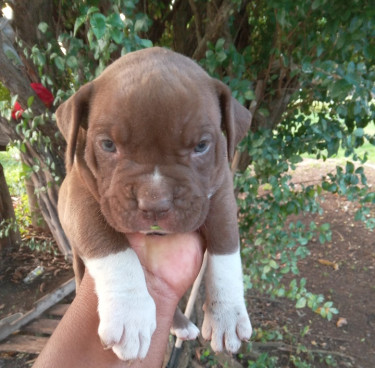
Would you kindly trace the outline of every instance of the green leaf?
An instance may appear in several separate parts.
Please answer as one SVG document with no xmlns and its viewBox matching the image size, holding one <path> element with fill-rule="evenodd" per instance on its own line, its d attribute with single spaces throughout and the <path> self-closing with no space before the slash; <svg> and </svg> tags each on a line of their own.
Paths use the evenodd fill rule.
<svg viewBox="0 0 375 368">
<path fill-rule="evenodd" d="M 31 107 L 34 100 L 34 96 L 30 96 L 27 101 L 27 107 L 30 108 Z"/>
<path fill-rule="evenodd" d="M 145 39 L 140 39 L 139 43 L 142 47 L 146 48 L 153 47 L 153 44 L 151 40 Z"/>
<path fill-rule="evenodd" d="M 135 9 L 135 5 L 134 1 L 129 0 L 124 2 L 124 6 L 129 10 Z"/>
<path fill-rule="evenodd" d="M 215 50 L 218 52 L 222 50 L 224 46 L 225 42 L 225 39 L 223 38 L 219 38 L 216 43 L 215 46 Z"/>
<path fill-rule="evenodd" d="M 135 33 L 143 32 L 147 31 L 149 22 L 147 16 L 145 16 L 136 20 L 135 24 L 134 25 L 134 29 Z"/>
<path fill-rule="evenodd" d="M 11 97 L 11 101 L 10 102 L 11 106 L 15 106 L 14 105 L 16 102 L 18 98 L 18 95 L 15 95 Z"/>
<path fill-rule="evenodd" d="M 87 16 L 88 16 L 94 13 L 100 12 L 99 8 L 94 6 L 92 6 L 92 8 L 91 6 L 87 12 Z"/>
<path fill-rule="evenodd" d="M 87 18 L 87 15 L 83 15 L 81 16 L 77 17 L 75 21 L 73 34 L 75 37 L 78 30 L 85 22 Z"/>
<path fill-rule="evenodd" d="M 306 304 L 307 301 L 305 297 L 301 297 L 297 302 L 295 307 L 298 309 L 303 308 L 307 305 Z"/>
<path fill-rule="evenodd" d="M 106 20 L 106 23 L 114 28 L 117 28 L 122 30 L 124 27 L 124 23 L 119 14 L 118 13 L 114 13 L 110 15 L 109 15 Z"/>
<path fill-rule="evenodd" d="M 64 71 L 65 67 L 65 62 L 63 58 L 59 56 L 57 56 L 54 60 L 54 62 L 56 66 L 60 71 Z"/>
<path fill-rule="evenodd" d="M 124 38 L 124 34 L 122 30 L 118 29 L 112 29 L 110 33 L 111 36 L 115 43 L 120 44 L 121 44 Z"/>
<path fill-rule="evenodd" d="M 279 267 L 279 266 L 275 260 L 271 260 L 269 263 L 269 266 L 274 269 L 278 269 Z"/>
<path fill-rule="evenodd" d="M 332 98 L 343 99 L 347 96 L 352 89 L 352 85 L 348 83 L 345 79 L 340 79 L 332 84 L 330 87 L 330 94 Z"/>
<path fill-rule="evenodd" d="M 47 32 L 46 31 L 48 30 L 48 24 L 44 22 L 41 22 L 38 26 L 38 28 L 43 34 Z"/>
<path fill-rule="evenodd" d="M 78 61 L 76 57 L 72 55 L 70 56 L 66 59 L 66 63 L 68 66 L 69 67 L 73 69 L 76 69 L 78 65 Z"/>
<path fill-rule="evenodd" d="M 271 267 L 269 265 L 265 265 L 267 266 L 264 266 L 263 271 L 264 274 L 266 274 L 270 272 L 271 271 Z"/>
<path fill-rule="evenodd" d="M 355 167 L 353 163 L 349 161 L 346 164 L 346 173 L 348 173 L 353 174 L 355 169 Z"/>
<path fill-rule="evenodd" d="M 297 155 L 292 155 L 289 159 L 291 163 L 295 164 L 298 163 L 302 162 L 303 160 L 303 158 L 301 156 Z"/>
<path fill-rule="evenodd" d="M 363 137 L 365 133 L 364 134 L 364 129 L 362 128 L 358 128 L 356 129 L 355 129 L 353 133 L 355 135 L 353 136 L 359 137 Z"/>
<path fill-rule="evenodd" d="M 104 36 L 106 29 L 106 19 L 104 15 L 100 13 L 96 13 L 91 16 L 90 20 L 90 24 L 92 28 L 92 30 L 94 34 L 98 40 L 100 39 Z"/>
<path fill-rule="evenodd" d="M 227 58 L 227 53 L 226 55 L 225 51 L 221 51 L 217 53 L 216 58 L 217 60 L 220 64 L 224 62 Z"/>
<path fill-rule="evenodd" d="M 252 90 L 247 90 L 244 95 L 245 99 L 248 100 L 254 100 L 256 96 L 255 95 L 254 91 Z"/>
</svg>

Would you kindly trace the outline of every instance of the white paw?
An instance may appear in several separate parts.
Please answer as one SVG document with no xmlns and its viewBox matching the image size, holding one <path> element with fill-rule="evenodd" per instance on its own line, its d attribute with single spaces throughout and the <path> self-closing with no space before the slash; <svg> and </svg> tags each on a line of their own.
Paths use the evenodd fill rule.
<svg viewBox="0 0 375 368">
<path fill-rule="evenodd" d="M 112 348 L 119 359 L 126 360 L 143 359 L 147 354 L 150 344 L 152 335 L 156 328 L 156 309 L 154 301 L 148 292 L 142 267 L 135 252 L 130 248 L 123 251 L 100 258 L 85 259 L 85 264 L 95 281 L 95 287 L 98 298 L 98 310 L 100 322 L 98 332 L 103 345 L 107 348 Z"/>
<path fill-rule="evenodd" d="M 211 340 L 211 347 L 216 353 L 225 350 L 231 353 L 236 353 L 239 349 L 241 345 L 241 341 L 248 341 L 250 338 L 252 333 L 252 329 L 249 317 L 244 303 L 234 305 L 229 302 L 214 302 L 206 302 L 204 306 L 205 314 L 202 329 L 202 335 L 204 339 Z"/>
<path fill-rule="evenodd" d="M 129 296 L 123 295 L 112 300 L 104 300 L 99 303 L 99 310 L 100 322 L 98 332 L 103 345 L 107 348 L 111 348 L 120 360 L 125 360 L 144 359 L 147 353 L 150 345 L 152 335 L 156 327 L 156 311 L 155 304 L 150 295 L 135 292 L 134 294 Z"/>
<path fill-rule="evenodd" d="M 200 332 L 197 326 L 190 321 L 188 319 L 188 321 L 187 325 L 179 327 L 172 326 L 171 331 L 171 333 L 175 335 L 178 338 L 182 340 L 195 340 L 198 336 Z"/>
</svg>

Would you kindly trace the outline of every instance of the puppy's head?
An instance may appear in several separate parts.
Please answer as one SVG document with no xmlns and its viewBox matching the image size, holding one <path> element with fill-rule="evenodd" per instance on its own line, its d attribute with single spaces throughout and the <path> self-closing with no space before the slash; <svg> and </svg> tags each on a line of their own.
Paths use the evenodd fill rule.
<svg viewBox="0 0 375 368">
<path fill-rule="evenodd" d="M 101 210 L 109 224 L 120 232 L 170 233 L 192 231 L 202 225 L 208 212 L 210 199 L 222 184 L 224 178 L 228 173 L 228 161 L 233 155 L 236 145 L 249 128 L 251 119 L 250 112 L 232 98 L 229 89 L 221 82 L 212 78 L 191 60 L 181 55 L 159 48 L 153 48 L 126 55 L 111 65 L 94 81 L 84 86 L 57 110 L 57 123 L 68 144 L 66 162 L 68 174 L 76 165 L 84 184 L 100 204 Z"/>
</svg>

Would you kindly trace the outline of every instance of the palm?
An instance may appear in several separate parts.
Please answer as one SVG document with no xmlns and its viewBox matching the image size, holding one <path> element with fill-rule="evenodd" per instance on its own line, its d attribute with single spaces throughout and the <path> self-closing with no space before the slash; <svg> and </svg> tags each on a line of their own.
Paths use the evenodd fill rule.
<svg viewBox="0 0 375 368">
<path fill-rule="evenodd" d="M 203 257 L 202 240 L 198 234 L 194 233 L 176 234 L 164 236 L 147 236 L 140 234 L 129 234 L 128 237 L 132 247 L 137 254 L 144 269 L 148 286 L 151 293 L 157 293 L 169 297 L 176 297 L 181 298 L 182 296 L 190 286 L 199 272 Z"/>
</svg>

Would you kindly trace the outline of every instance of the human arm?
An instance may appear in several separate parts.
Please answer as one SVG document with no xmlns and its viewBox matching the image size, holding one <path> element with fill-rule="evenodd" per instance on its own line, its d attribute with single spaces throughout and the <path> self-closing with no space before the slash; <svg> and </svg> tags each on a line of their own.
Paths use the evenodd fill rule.
<svg viewBox="0 0 375 368">
<path fill-rule="evenodd" d="M 35 363 L 34 368 L 61 367 L 84 368 L 89 367 L 102 368 L 123 367 L 146 368 L 160 367 L 163 361 L 174 313 L 179 300 L 194 280 L 199 271 L 202 260 L 202 241 L 200 237 L 195 234 L 178 234 L 161 237 L 149 237 L 139 234 L 130 234 L 128 238 L 139 258 L 144 270 L 148 289 L 156 304 L 157 327 L 152 337 L 150 349 L 144 361 L 126 362 L 119 360 L 111 350 L 103 350 L 97 331 L 99 322 L 97 311 L 97 298 L 95 293 L 94 282 L 90 275 L 86 272 L 71 306 Z"/>
</svg>

